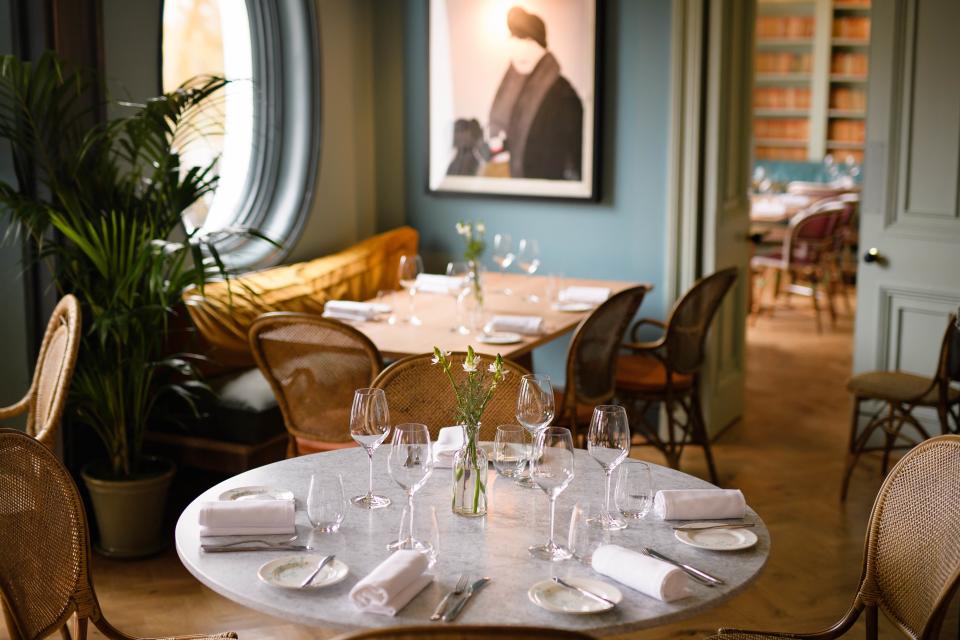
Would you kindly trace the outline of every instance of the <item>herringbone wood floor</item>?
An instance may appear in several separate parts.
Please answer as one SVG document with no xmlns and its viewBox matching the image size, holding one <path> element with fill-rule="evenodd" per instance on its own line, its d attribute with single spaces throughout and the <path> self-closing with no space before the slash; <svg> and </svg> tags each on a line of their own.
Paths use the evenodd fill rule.
<svg viewBox="0 0 960 640">
<path fill-rule="evenodd" d="M 843 386 L 851 368 L 851 318 L 841 318 L 837 329 L 817 336 L 811 316 L 801 302 L 797 310 L 778 311 L 776 318 L 763 318 L 749 332 L 746 412 L 742 420 L 721 436 L 714 448 L 724 486 L 742 488 L 751 504 L 767 522 L 773 542 L 769 564 L 757 582 L 742 595 L 721 606 L 687 621 L 629 636 L 655 639 L 704 637 L 721 625 L 745 628 L 808 631 L 818 629 L 837 619 L 850 602 L 859 574 L 865 523 L 880 479 L 877 460 L 868 460 L 855 473 L 847 506 L 839 504 L 838 491 L 847 436 L 850 404 Z M 146 636 L 236 630 L 242 638 L 329 638 L 333 633 L 291 625 L 230 602 L 200 585 L 182 568 L 173 550 L 158 557 L 138 562 L 119 562 L 96 557 L 93 564 L 95 583 L 105 612 L 114 624 L 128 633 Z M 704 476 L 704 462 L 699 452 L 690 451 L 682 462 L 684 470 Z M 655 453 L 637 447 L 632 455 L 660 462 Z M 883 637 L 898 636 L 884 620 L 880 629 Z M 949 637 L 956 637 L 956 619 L 948 622 Z M 862 637 L 862 624 L 850 637 Z"/>
</svg>

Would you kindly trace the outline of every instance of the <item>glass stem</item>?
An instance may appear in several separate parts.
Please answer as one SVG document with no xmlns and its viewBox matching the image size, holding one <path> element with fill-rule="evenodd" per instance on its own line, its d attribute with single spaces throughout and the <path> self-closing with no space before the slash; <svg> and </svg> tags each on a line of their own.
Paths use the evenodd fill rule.
<svg viewBox="0 0 960 640">
<path fill-rule="evenodd" d="M 371 450 L 368 450 L 368 463 L 369 461 L 368 470 L 368 494 L 372 499 L 373 493 L 373 453 Z"/>
<path fill-rule="evenodd" d="M 408 502 L 409 530 L 408 536 L 411 543 L 411 548 L 413 548 L 414 534 L 414 506 L 413 493 L 408 493 Z"/>
<path fill-rule="evenodd" d="M 551 495 L 550 502 L 550 525 L 548 547 L 552 549 L 556 547 L 554 540 L 555 509 L 555 505 L 556 497 Z"/>
<path fill-rule="evenodd" d="M 606 476 L 606 487 L 604 509 L 606 518 L 610 518 L 612 516 L 610 507 L 611 487 L 612 471 L 614 470 L 611 468 L 605 470 Z"/>
</svg>

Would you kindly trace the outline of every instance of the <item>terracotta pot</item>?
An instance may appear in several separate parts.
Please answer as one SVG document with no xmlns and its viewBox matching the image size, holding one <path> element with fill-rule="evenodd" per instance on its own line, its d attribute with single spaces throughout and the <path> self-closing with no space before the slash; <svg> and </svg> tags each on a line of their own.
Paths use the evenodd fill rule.
<svg viewBox="0 0 960 640">
<path fill-rule="evenodd" d="M 99 533 L 99 541 L 94 547 L 97 552 L 110 557 L 125 558 L 141 557 L 157 553 L 168 544 L 162 530 L 167 496 L 175 471 L 175 465 L 170 460 L 153 458 L 148 461 L 153 473 L 145 473 L 131 479 L 108 479 L 99 474 L 95 465 L 87 465 L 80 473 L 91 496 L 97 529 Z"/>
</svg>

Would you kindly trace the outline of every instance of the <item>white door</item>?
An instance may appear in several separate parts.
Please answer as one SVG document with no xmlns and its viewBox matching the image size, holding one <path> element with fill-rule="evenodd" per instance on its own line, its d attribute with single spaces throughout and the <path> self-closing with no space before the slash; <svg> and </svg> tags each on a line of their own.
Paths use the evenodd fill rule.
<svg viewBox="0 0 960 640">
<path fill-rule="evenodd" d="M 854 370 L 899 369 L 932 376 L 948 314 L 960 306 L 960 71 L 960 38 L 956 37 L 960 19 L 960 3 L 956 0 L 873 0 L 866 154 L 861 224 Z M 879 260 L 867 263 L 861 256 L 872 247 L 878 251 Z"/>
</svg>

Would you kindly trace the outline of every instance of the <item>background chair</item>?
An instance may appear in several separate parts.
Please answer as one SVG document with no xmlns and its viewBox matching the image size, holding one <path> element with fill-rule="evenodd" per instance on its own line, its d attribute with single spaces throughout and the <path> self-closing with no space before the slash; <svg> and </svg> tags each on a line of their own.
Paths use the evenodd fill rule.
<svg viewBox="0 0 960 640">
<path fill-rule="evenodd" d="M 363 333 L 341 322 L 310 314 L 286 312 L 264 314 L 251 325 L 249 337 L 250 349 L 257 365 L 269 383 L 280 407 L 290 439 L 288 456 L 354 446 L 349 429 L 350 409 L 355 389 L 367 387 L 383 368 L 382 357 L 375 345 Z"/>
<path fill-rule="evenodd" d="M 711 324 L 725 296 L 736 280 L 739 271 L 734 267 L 719 271 L 698 281 L 676 302 L 666 323 L 651 319 L 640 319 L 631 330 L 631 342 L 623 346 L 632 353 L 619 355 L 616 373 L 616 394 L 628 408 L 631 426 L 662 452 L 671 467 L 678 468 L 683 449 L 688 442 L 699 445 L 703 448 L 712 482 L 716 484 L 718 480 L 700 403 L 700 373 L 706 355 L 706 339 Z M 658 427 L 647 422 L 646 413 L 653 403 L 663 403 L 668 422 L 666 437 L 662 437 Z M 654 325 L 663 331 L 662 338 L 651 342 L 638 342 L 638 330 L 644 325 Z"/>
<path fill-rule="evenodd" d="M 883 452 L 881 473 L 885 474 L 888 467 L 891 451 L 896 448 L 911 448 L 918 443 L 901 433 L 906 424 L 913 426 L 925 440 L 931 436 L 912 413 L 918 406 L 936 409 L 942 433 L 960 432 L 960 390 L 951 383 L 960 382 L 960 332 L 955 315 L 950 315 L 942 342 L 936 370 L 932 378 L 899 371 L 872 371 L 859 374 L 849 380 L 847 388 L 855 397 L 846 465 L 841 491 L 841 500 L 845 500 L 853 470 L 861 454 L 879 450 Z M 862 402 L 869 400 L 882 402 L 883 406 L 858 434 L 858 426 Z M 885 435 L 882 447 L 870 446 L 871 437 L 881 429 Z"/>
<path fill-rule="evenodd" d="M 866 637 L 871 640 L 877 639 L 877 611 L 881 610 L 902 633 L 914 640 L 934 640 L 938 638 L 948 608 L 960 585 L 960 510 L 957 499 L 960 494 L 960 437 L 951 435 L 928 440 L 905 455 L 895 467 L 880 489 L 871 514 L 865 546 L 862 578 L 852 605 L 842 619 L 824 631 L 807 634 L 720 629 L 712 640 L 832 640 L 848 632 L 862 612 L 866 614 Z"/>
<path fill-rule="evenodd" d="M 0 421 L 27 412 L 26 432 L 50 447 L 54 446 L 78 355 L 81 329 L 81 314 L 79 302 L 74 296 L 68 294 L 59 301 L 48 323 L 40 349 L 31 385 L 25 396 L 13 405 L 0 409 Z"/>
<path fill-rule="evenodd" d="M 337 636 L 334 640 L 418 640 L 422 639 L 437 640 L 507 640 L 511 639 L 532 640 L 591 640 L 591 636 L 578 632 L 546 628 L 498 626 L 432 626 L 405 627 L 380 629 Z"/>
<path fill-rule="evenodd" d="M 455 395 L 448 379 L 439 366 L 432 364 L 433 353 L 405 357 L 388 366 L 376 379 L 371 386 L 383 389 L 387 398 L 392 425 L 410 422 L 426 424 L 432 439 L 436 439 L 440 429 L 457 423 Z M 483 441 L 494 441 L 497 426 L 504 424 L 516 424 L 516 404 L 522 376 L 528 374 L 528 370 L 512 361 L 504 360 L 504 370 L 507 374 L 492 397 L 483 415 L 479 439 Z M 453 352 L 450 359 L 454 363 L 453 376 L 462 375 L 460 364 L 466 356 L 466 352 Z M 485 366 L 494 360 L 494 356 L 480 354 Z"/>
<path fill-rule="evenodd" d="M 563 393 L 558 392 L 556 424 L 568 426 L 576 439 L 584 434 L 579 427 L 589 424 L 594 405 L 610 403 L 615 394 L 615 376 L 617 359 L 625 333 L 650 288 L 646 286 L 636 286 L 615 294 L 592 311 L 576 328 L 567 351 L 566 372 L 566 384 Z"/>
<path fill-rule="evenodd" d="M 74 638 L 84 640 L 89 621 L 106 636 L 114 640 L 135 640 L 116 629 L 104 618 L 89 573 L 90 548 L 85 512 L 76 486 L 65 468 L 48 448 L 30 436 L 11 429 L 0 429 L 0 591 L 8 632 L 13 640 L 30 640 L 42 638 L 59 630 L 69 638 L 65 625 L 73 613 L 77 616 Z M 237 638 L 233 632 L 212 636 L 186 636 L 180 638 Z"/>
</svg>

